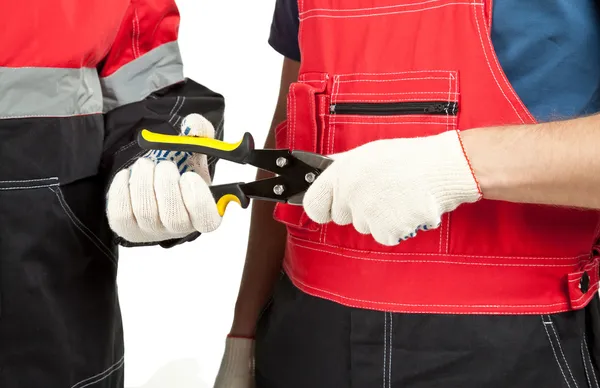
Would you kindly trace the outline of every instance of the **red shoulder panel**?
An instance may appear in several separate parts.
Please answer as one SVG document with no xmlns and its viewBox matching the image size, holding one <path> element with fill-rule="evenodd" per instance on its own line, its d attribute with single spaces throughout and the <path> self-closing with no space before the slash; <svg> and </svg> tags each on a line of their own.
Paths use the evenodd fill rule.
<svg viewBox="0 0 600 388">
<path fill-rule="evenodd" d="M 165 43 L 177 41 L 180 19 L 179 12 L 174 0 L 133 0 L 123 20 L 110 52 L 101 70 L 101 76 L 105 77 L 111 75 L 124 65 Z"/>
<path fill-rule="evenodd" d="M 65 67 L 69 68 L 94 67 L 106 56 L 117 35 L 122 21 L 130 5 L 130 0 L 68 0 L 54 1 L 42 0 L 20 1 L 5 1 L 10 12 L 0 12 L 0 41 L 2 45 L 0 52 L 0 66 L 7 67 Z M 153 0 L 148 3 L 157 2 Z"/>
</svg>

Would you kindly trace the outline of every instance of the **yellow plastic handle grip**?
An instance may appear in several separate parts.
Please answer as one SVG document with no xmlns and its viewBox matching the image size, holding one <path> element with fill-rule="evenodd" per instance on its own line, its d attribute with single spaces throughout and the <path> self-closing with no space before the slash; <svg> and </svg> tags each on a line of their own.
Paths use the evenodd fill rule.
<svg viewBox="0 0 600 388">
<path fill-rule="evenodd" d="M 236 143 L 230 143 L 210 138 L 206 138 L 190 136 L 186 136 L 168 135 L 152 132 L 144 128 L 141 132 L 142 139 L 151 144 L 160 145 L 172 144 L 173 145 L 189 145 L 216 150 L 229 152 L 237 149 L 242 144 L 243 139 Z"/>
<path fill-rule="evenodd" d="M 143 128 L 138 137 L 138 143 L 142 149 L 154 149 L 174 151 L 180 151 L 205 154 L 205 155 L 244 164 L 254 148 L 254 142 L 252 136 L 247 132 L 239 142 L 233 143 L 228 143 L 223 141 L 210 138 L 205 138 L 188 136 L 168 135 L 152 132 Z"/>
</svg>

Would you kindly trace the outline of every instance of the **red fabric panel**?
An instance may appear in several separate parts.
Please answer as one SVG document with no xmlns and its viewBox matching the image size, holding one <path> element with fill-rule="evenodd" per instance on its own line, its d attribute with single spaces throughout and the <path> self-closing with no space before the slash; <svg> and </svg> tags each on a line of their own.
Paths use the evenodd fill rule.
<svg viewBox="0 0 600 388">
<path fill-rule="evenodd" d="M 120 25 L 130 4 L 129 0 L 64 0 L 58 1 L 36 0 L 34 1 L 7 1 L 4 10 L 8 7 L 8 12 L 0 12 L 0 40 L 2 48 L 0 52 L 0 67 L 64 67 L 68 68 L 95 67 L 108 52 L 116 36 Z"/>
<path fill-rule="evenodd" d="M 127 12 L 108 56 L 101 69 L 101 77 L 109 76 L 128 63 L 163 44 L 177 40 L 180 20 L 179 12 L 174 0 L 133 0 Z"/>
<path fill-rule="evenodd" d="M 278 145 L 328 154 L 346 151 L 375 140 L 433 135 L 441 132 L 510 124 L 531 124 L 536 123 L 504 74 L 490 38 L 491 0 L 299 0 L 299 38 L 302 60 L 299 81 L 290 86 L 285 139 L 278 140 Z M 278 204 L 274 216 L 287 226 L 290 237 L 284 267 L 296 285 L 308 293 L 350 306 L 400 312 L 510 314 L 546 314 L 582 308 L 598 288 L 598 264 L 591 251 L 600 230 L 600 212 L 483 200 L 475 204 L 466 204 L 445 215 L 439 228 L 420 233 L 414 238 L 393 247 L 381 246 L 371 236 L 359 234 L 352 226 L 312 225 L 300 208 Z M 382 103 L 433 100 L 459 103 L 456 115 L 369 115 L 333 114 L 327 108 L 338 103 Z M 577 287 L 585 270 L 592 282 L 589 290 L 583 292 Z"/>
</svg>

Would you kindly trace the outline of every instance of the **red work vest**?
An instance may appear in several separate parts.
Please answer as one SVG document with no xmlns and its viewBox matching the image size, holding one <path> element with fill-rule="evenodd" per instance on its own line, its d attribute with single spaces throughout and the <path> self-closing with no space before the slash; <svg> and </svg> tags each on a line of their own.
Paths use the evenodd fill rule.
<svg viewBox="0 0 600 388">
<path fill-rule="evenodd" d="M 492 0 L 299 0 L 301 63 L 299 81 L 291 85 L 288 97 L 287 121 L 276 129 L 277 146 L 326 154 L 340 153 L 377 139 L 428 136 L 451 130 L 514 124 L 533 124 L 535 120 L 514 91 L 500 65 L 490 39 Z M 288 237 L 284 268 L 296 286 L 307 293 L 349 306 L 397 312 L 467 314 L 547 314 L 583 308 L 598 290 L 598 262 L 593 253 L 600 226 L 599 212 L 483 200 L 477 203 L 462 205 L 455 211 L 445 215 L 439 229 L 419 233 L 416 237 L 393 247 L 380 246 L 372 237 L 359 234 L 352 226 L 318 225 L 307 218 L 301 207 L 277 205 L 274 218 L 288 225 Z"/>
</svg>

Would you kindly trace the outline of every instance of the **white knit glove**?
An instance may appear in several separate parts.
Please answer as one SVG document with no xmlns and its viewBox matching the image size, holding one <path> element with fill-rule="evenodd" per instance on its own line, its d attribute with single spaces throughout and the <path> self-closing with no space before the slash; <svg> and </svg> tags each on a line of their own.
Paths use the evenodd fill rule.
<svg viewBox="0 0 600 388">
<path fill-rule="evenodd" d="M 224 354 L 221 363 L 213 388 L 255 388 L 254 371 L 254 340 L 245 338 L 227 337 Z"/>
<path fill-rule="evenodd" d="M 132 243 L 149 243 L 184 237 L 195 231 L 205 233 L 213 231 L 220 225 L 221 219 L 209 187 L 211 180 L 205 155 L 177 152 L 154 150 L 146 153 L 130 167 L 117 173 L 110 186 L 107 197 L 107 217 L 112 230 L 122 238 Z M 181 125 L 181 136 L 214 137 L 214 126 L 205 118 L 197 113 L 185 117 Z"/>
<path fill-rule="evenodd" d="M 318 223 L 333 222 L 340 225 L 352 224 L 359 233 L 372 235 L 377 242 L 390 246 L 412 237 L 420 230 L 436 229 L 439 225 L 443 214 L 453 210 L 462 204 L 476 202 L 481 198 L 480 190 L 464 151 L 458 132 L 453 130 L 429 137 L 382 140 L 371 142 L 349 151 L 331 156 L 335 161 L 317 179 L 305 194 L 303 205 L 309 218 Z"/>
</svg>

